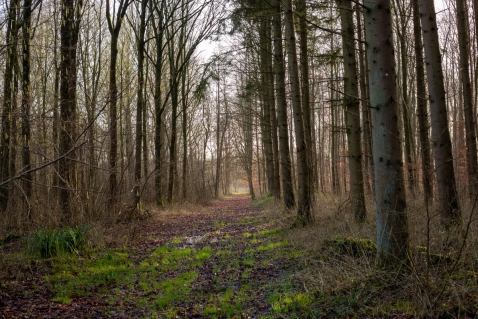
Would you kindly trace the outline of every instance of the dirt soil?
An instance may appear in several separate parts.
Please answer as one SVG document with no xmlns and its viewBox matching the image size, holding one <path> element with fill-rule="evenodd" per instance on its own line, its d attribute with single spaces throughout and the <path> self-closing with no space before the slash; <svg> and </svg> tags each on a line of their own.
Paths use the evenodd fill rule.
<svg viewBox="0 0 478 319">
<path fill-rule="evenodd" d="M 4 271 L 4 277 L 0 293 L 0 318 L 142 318 L 146 317 L 207 318 L 211 317 L 256 318 L 265 315 L 269 317 L 273 311 L 270 299 L 272 282 L 276 282 L 287 275 L 287 271 L 294 262 L 294 258 L 285 258 L 277 254 L 270 244 L 282 240 L 270 235 L 266 232 L 277 228 L 263 210 L 254 208 L 248 195 L 235 195 L 205 207 L 198 207 L 196 211 L 175 215 L 167 219 L 159 215 L 137 223 L 132 231 L 130 225 L 109 230 L 119 234 L 127 232 L 132 239 L 126 248 L 132 267 L 139 267 L 143 260 L 149 259 L 157 248 L 167 244 L 172 249 L 194 248 L 195 252 L 207 247 L 213 252 L 209 258 L 193 267 L 197 276 L 182 300 L 173 300 L 166 306 L 151 306 L 154 302 L 153 296 L 161 293 L 160 289 L 144 292 L 136 281 L 132 289 L 123 287 L 113 280 L 104 287 L 96 287 L 82 294 L 73 294 L 69 303 L 60 303 L 54 300 L 58 290 L 47 277 L 54 269 L 54 260 L 40 261 L 14 269 Z M 158 275 L 157 281 L 178 276 L 180 271 L 190 267 L 178 260 L 179 269 L 174 270 Z M 110 297 L 115 289 L 121 289 L 129 298 Z M 229 298 L 226 303 L 235 304 L 240 308 L 225 310 L 220 307 L 225 305 L 224 298 Z M 143 304 L 138 303 L 139 299 L 143 300 Z"/>
</svg>

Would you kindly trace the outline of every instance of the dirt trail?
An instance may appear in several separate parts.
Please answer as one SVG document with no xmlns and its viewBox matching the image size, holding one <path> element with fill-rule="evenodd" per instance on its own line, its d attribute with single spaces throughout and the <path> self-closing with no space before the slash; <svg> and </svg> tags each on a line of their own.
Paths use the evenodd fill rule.
<svg viewBox="0 0 478 319">
<path fill-rule="evenodd" d="M 287 256 L 289 251 L 287 242 L 282 240 L 263 211 L 252 207 L 250 199 L 245 195 L 236 195 L 195 210 L 169 218 L 153 218 L 140 223 L 135 231 L 136 242 L 134 246 L 126 249 L 117 247 L 109 251 L 100 252 L 88 258 L 77 258 L 60 267 L 56 264 L 64 261 L 41 262 L 34 266 L 25 267 L 25 272 L 12 274 L 0 291 L 0 318 L 139 318 L 148 317 L 171 318 L 255 318 L 261 315 L 275 317 L 272 313 L 274 291 L 286 276 L 286 270 L 293 261 L 293 256 Z"/>
</svg>

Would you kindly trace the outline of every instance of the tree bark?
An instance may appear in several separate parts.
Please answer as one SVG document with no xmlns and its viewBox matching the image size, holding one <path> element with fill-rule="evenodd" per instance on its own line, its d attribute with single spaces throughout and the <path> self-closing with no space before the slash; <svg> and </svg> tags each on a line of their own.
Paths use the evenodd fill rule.
<svg viewBox="0 0 478 319">
<path fill-rule="evenodd" d="M 296 0 L 297 14 L 299 21 L 299 32 L 300 58 L 301 91 L 301 100 L 303 112 L 304 127 L 305 139 L 307 151 L 308 169 L 310 170 L 309 177 L 309 190 L 311 199 L 313 199 L 314 193 L 314 189 L 313 187 L 317 178 L 315 166 L 313 164 L 314 152 L 312 133 L 312 116 L 310 96 L 309 65 L 309 55 L 307 42 L 308 41 L 307 11 L 306 0 Z"/>
<path fill-rule="evenodd" d="M 365 24 L 370 85 L 370 99 L 372 110 L 373 151 L 375 174 L 375 188 L 377 227 L 377 252 L 379 265 L 385 266 L 403 262 L 407 259 L 408 241 L 408 232 L 405 188 L 403 174 L 402 152 L 397 117 L 398 119 L 396 68 L 395 63 L 390 0 L 365 0 L 364 4 L 365 8 Z"/>
<path fill-rule="evenodd" d="M 161 207 L 164 205 L 163 200 L 162 178 L 163 174 L 162 169 L 162 149 L 163 145 L 162 134 L 162 117 L 164 109 L 162 102 L 162 85 L 161 85 L 163 65 L 163 55 L 164 49 L 163 45 L 164 25 L 163 16 L 164 0 L 162 0 L 160 6 L 154 6 L 158 19 L 158 24 L 156 24 L 156 20 L 153 18 L 153 28 L 156 45 L 156 59 L 154 67 L 154 112 L 155 116 L 154 135 L 154 145 L 155 191 L 155 200 L 157 205 Z M 153 7 L 153 0 L 151 0 L 151 7 Z"/>
<path fill-rule="evenodd" d="M 9 6 L 7 22 L 6 43 L 7 48 L 4 77 L 3 96 L 2 130 L 0 140 L 0 180 L 4 181 L 10 178 L 13 172 L 10 169 L 11 150 L 12 146 L 11 133 L 13 122 L 12 116 L 13 108 L 13 101 L 14 97 L 12 92 L 14 87 L 14 66 L 17 52 L 16 50 L 18 38 L 18 25 L 17 18 L 19 7 L 19 0 L 11 0 Z M 11 194 L 11 185 L 0 186 L 0 208 L 1 212 L 6 212 Z"/>
<path fill-rule="evenodd" d="M 470 79 L 470 70 L 469 57 L 468 55 L 470 42 L 468 38 L 467 29 L 468 13 L 465 7 L 465 0 L 456 0 L 457 12 L 458 39 L 459 45 L 459 57 L 460 69 L 463 92 L 464 112 L 466 136 L 466 153 L 467 163 L 468 185 L 468 192 L 471 200 L 478 193 L 478 164 L 476 138 L 476 127 L 473 104 L 473 90 L 472 83 Z"/>
<path fill-rule="evenodd" d="M 436 176 L 438 187 L 439 209 L 444 223 L 456 222 L 460 219 L 461 213 L 457 193 L 453 162 L 452 148 L 448 125 L 448 120 L 446 106 L 446 99 L 439 42 L 435 8 L 433 0 L 418 0 L 422 26 L 422 31 L 425 54 L 425 62 L 427 70 L 428 87 L 431 115 L 432 139 L 434 150 Z"/>
<path fill-rule="evenodd" d="M 108 24 L 108 28 L 111 36 L 110 50 L 109 83 L 109 122 L 110 138 L 109 167 L 110 171 L 109 182 L 109 193 L 108 206 L 112 209 L 116 203 L 117 183 L 117 155 L 118 151 L 117 128 L 117 107 L 118 91 L 116 79 L 116 69 L 118 53 L 118 37 L 127 8 L 131 2 L 128 0 L 121 0 L 117 8 L 117 13 L 115 21 L 112 21 L 110 4 L 110 0 L 106 0 L 106 16 Z"/>
<path fill-rule="evenodd" d="M 282 35 L 281 8 L 279 0 L 272 0 L 271 3 L 274 11 L 272 20 L 273 26 L 274 50 L 275 87 L 278 112 L 277 120 L 278 124 L 279 138 L 279 145 L 282 179 L 282 183 L 284 203 L 287 208 L 291 208 L 295 206 L 295 200 L 292 182 L 291 163 L 289 143 L 287 105 L 285 87 L 285 73 L 283 52 Z"/>
<path fill-rule="evenodd" d="M 278 135 L 277 129 L 278 127 L 277 121 L 276 102 L 274 91 L 274 83 L 273 52 L 273 43 L 271 26 L 271 22 L 269 19 L 266 24 L 266 38 L 268 39 L 266 49 L 266 72 L 268 84 L 267 89 L 267 97 L 269 100 L 269 108 L 271 126 L 270 128 L 271 134 L 273 157 L 273 166 L 274 172 L 273 187 L 273 194 L 276 199 L 281 199 L 280 166 L 280 159 Z"/>
<path fill-rule="evenodd" d="M 357 63 L 356 64 L 352 2 L 349 0 L 336 0 L 340 12 L 342 33 L 342 41 L 344 64 L 344 100 L 348 149 L 348 160 L 350 179 L 350 197 L 352 205 L 352 211 L 357 222 L 364 222 L 366 218 L 366 213 L 364 191 L 362 165 L 361 124 L 360 126 L 360 103 L 358 98 Z"/>
<path fill-rule="evenodd" d="M 23 143 L 22 156 L 22 168 L 26 173 L 23 179 L 22 186 L 25 196 L 25 206 L 29 206 L 29 202 L 32 195 L 32 182 L 33 174 L 28 172 L 31 168 L 30 148 L 31 132 L 30 122 L 31 102 L 31 96 L 30 65 L 31 47 L 30 43 L 31 39 L 31 26 L 32 4 L 32 0 L 24 0 L 23 7 L 23 14 L 22 33 L 23 37 L 22 46 L 22 122 L 22 139 Z"/>
<path fill-rule="evenodd" d="M 304 115 L 301 97 L 299 74 L 296 47 L 296 42 L 292 6 L 292 0 L 284 0 L 285 20 L 285 34 L 287 45 L 287 50 L 289 74 L 292 101 L 292 105 L 297 152 L 298 197 L 297 217 L 296 224 L 303 226 L 310 224 L 314 221 L 311 209 L 310 176 L 308 156 L 307 140 L 305 128 L 308 124 L 304 124 Z"/>
<path fill-rule="evenodd" d="M 433 168 L 431 161 L 429 135 L 429 124 L 427 104 L 423 58 L 423 46 L 421 34 L 420 14 L 419 13 L 418 0 L 413 0 L 413 16 L 414 34 L 415 54 L 416 68 L 417 98 L 417 111 L 420 141 L 422 174 L 422 179 L 426 202 L 430 200 L 433 196 L 433 191 L 431 183 L 431 176 Z"/>
<path fill-rule="evenodd" d="M 368 84 L 365 49 L 363 43 L 363 38 L 362 17 L 361 10 L 357 10 L 356 18 L 357 22 L 357 30 L 359 46 L 359 51 L 360 89 L 362 113 L 362 127 L 364 146 L 364 156 L 363 154 L 365 172 L 364 173 L 364 187 L 369 191 L 373 190 L 374 179 L 372 153 L 371 115 L 371 111 L 368 90 Z"/>
<path fill-rule="evenodd" d="M 271 108 L 270 103 L 270 97 L 269 92 L 271 83 L 268 82 L 269 78 L 267 74 L 267 64 L 268 50 L 267 45 L 269 41 L 267 37 L 267 24 L 271 22 L 262 17 L 259 24 L 260 65 L 261 95 L 262 96 L 260 121 L 262 142 L 264 148 L 265 162 L 265 168 L 268 190 L 269 194 L 276 196 L 274 176 L 274 158 L 272 140 L 272 129 L 270 112 Z"/>
<path fill-rule="evenodd" d="M 59 150 L 60 156 L 69 152 L 68 156 L 59 160 L 59 175 L 60 199 L 64 222 L 70 222 L 73 215 L 72 198 L 72 189 L 77 188 L 76 177 L 76 167 L 74 159 L 76 158 L 76 151 L 70 151 L 74 149 L 77 136 L 77 129 L 76 125 L 77 119 L 76 101 L 77 79 L 77 48 L 81 15 L 81 10 L 83 1 L 65 0 L 61 0 L 61 27 L 60 31 L 61 39 L 60 85 L 60 121 Z"/>
<path fill-rule="evenodd" d="M 135 180 L 133 192 L 133 206 L 141 210 L 141 188 L 142 155 L 143 127 L 143 123 L 144 93 L 144 71 L 145 49 L 146 12 L 148 0 L 141 0 L 140 5 L 140 22 L 137 41 L 138 63 L 138 71 L 137 98 L 136 120 L 135 149 L 135 173 L 134 171 Z"/>
</svg>

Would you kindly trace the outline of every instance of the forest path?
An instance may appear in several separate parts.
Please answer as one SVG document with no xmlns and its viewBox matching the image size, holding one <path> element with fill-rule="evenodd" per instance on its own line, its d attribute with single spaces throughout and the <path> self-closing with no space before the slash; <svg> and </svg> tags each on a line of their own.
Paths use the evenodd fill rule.
<svg viewBox="0 0 478 319">
<path fill-rule="evenodd" d="M 134 243 L 128 247 L 112 247 L 108 250 L 94 251 L 88 257 L 68 256 L 40 262 L 21 281 L 16 278 L 6 282 L 0 294 L 0 318 L 207 318 L 275 318 L 281 313 L 290 311 L 292 306 L 300 308 L 301 298 L 307 301 L 306 295 L 300 293 L 302 288 L 293 284 L 288 275 L 288 271 L 300 253 L 294 251 L 270 217 L 262 209 L 252 207 L 252 202 L 247 195 L 234 195 L 208 205 L 169 216 L 159 216 L 138 223 L 130 233 Z M 293 287 L 294 295 L 283 295 Z"/>
</svg>

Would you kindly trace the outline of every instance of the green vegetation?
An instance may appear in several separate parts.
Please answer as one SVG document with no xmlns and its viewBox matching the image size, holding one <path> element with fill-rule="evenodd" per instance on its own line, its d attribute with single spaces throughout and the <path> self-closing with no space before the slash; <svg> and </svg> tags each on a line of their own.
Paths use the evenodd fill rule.
<svg viewBox="0 0 478 319">
<path fill-rule="evenodd" d="M 36 232 L 27 238 L 27 250 L 29 254 L 43 258 L 50 258 L 61 254 L 76 253 L 81 249 L 86 247 L 88 239 L 88 235 L 90 228 L 86 226 L 78 227 L 73 228 L 69 227 L 60 229 L 47 230 L 43 230 Z"/>
<path fill-rule="evenodd" d="M 238 214 L 223 220 L 219 218 L 209 228 L 209 232 L 194 232 L 172 235 L 167 243 L 156 247 L 149 244 L 159 241 L 148 233 L 143 238 L 145 245 L 98 250 L 82 250 L 88 241 L 88 232 L 81 229 L 71 229 L 33 234 L 28 243 L 29 257 L 54 257 L 26 262 L 49 271 L 43 276 L 56 303 L 76 305 L 79 298 L 101 300 L 103 316 L 114 316 L 116 309 L 141 309 L 141 315 L 132 315 L 149 318 L 205 317 L 212 318 L 238 318 L 245 315 L 257 318 L 374 318 L 402 314 L 407 318 L 428 316 L 448 318 L 465 317 L 478 311 L 476 303 L 478 296 L 476 267 L 472 267 L 475 260 L 458 260 L 455 250 L 445 251 L 441 254 L 431 253 L 427 256 L 427 248 L 419 246 L 411 246 L 410 253 L 411 263 L 407 272 L 384 271 L 375 266 L 376 245 L 371 239 L 350 236 L 359 232 L 327 232 L 326 226 L 317 225 L 301 229 L 279 228 L 261 214 Z M 471 266 L 450 271 L 457 260 L 461 263 L 469 262 Z M 37 291 L 30 290 L 25 295 L 34 295 Z M 2 281 L 2 289 L 10 283 Z M 216 228 L 223 228 L 218 235 Z"/>
</svg>

